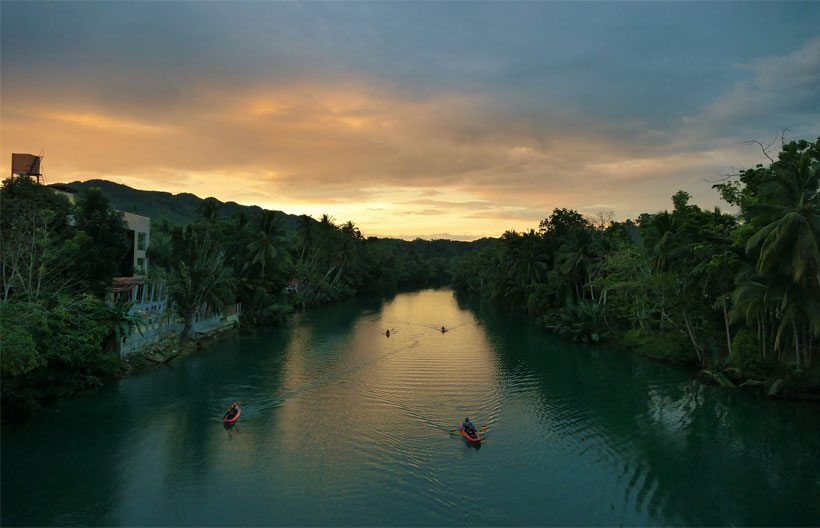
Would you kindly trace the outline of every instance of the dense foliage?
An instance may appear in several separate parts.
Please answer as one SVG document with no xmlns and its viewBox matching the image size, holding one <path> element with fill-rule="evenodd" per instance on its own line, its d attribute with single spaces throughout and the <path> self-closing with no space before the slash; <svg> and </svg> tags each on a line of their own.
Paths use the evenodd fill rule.
<svg viewBox="0 0 820 528">
<path fill-rule="evenodd" d="M 127 228 L 120 213 L 112 209 L 98 189 L 87 189 L 79 195 L 75 206 L 65 197 L 25 177 L 4 180 L 0 195 L 3 211 L 0 227 L 0 248 L 3 288 L 0 303 L 0 325 L 2 329 L 1 384 L 0 389 L 4 421 L 30 413 L 43 403 L 74 394 L 114 374 L 120 366 L 119 356 L 106 346 L 116 339 L 126 323 L 123 307 L 110 307 L 104 300 L 121 256 L 128 247 Z"/>
<path fill-rule="evenodd" d="M 577 340 L 597 342 L 607 340 L 637 348 L 651 355 L 699 366 L 720 382 L 787 378 L 794 387 L 820 387 L 820 344 L 820 198 L 818 194 L 820 142 L 790 142 L 770 165 L 742 171 L 738 177 L 715 186 L 725 200 L 740 209 L 738 216 L 692 206 L 683 190 L 672 196 L 673 210 L 641 215 L 636 221 L 612 222 L 603 215 L 591 220 L 573 210 L 557 209 L 534 230 L 471 242 L 380 239 L 364 236 L 352 222 L 338 224 L 326 214 L 318 220 L 254 208 L 227 208 L 216 199 L 196 200 L 192 221 L 183 226 L 163 220 L 153 224 L 148 252 L 151 276 L 167 281 L 172 308 L 185 323 L 180 339 L 186 339 L 196 313 L 240 302 L 243 325 L 269 325 L 281 322 L 294 307 L 306 307 L 362 293 L 452 283 L 456 289 L 482 294 L 501 304 L 524 311 L 550 329 Z M 2 357 L 2 402 L 5 419 L 30 412 L 43 403 L 74 394 L 116 372 L 121 363 L 113 345 L 129 328 L 126 306 L 111 306 L 103 300 L 132 242 L 122 216 L 98 187 L 84 188 L 75 203 L 26 177 L 5 179 L 0 190 L 3 212 L 0 222 Z M 779 391 L 784 383 L 769 383 L 766 390 Z"/>
<path fill-rule="evenodd" d="M 726 372 L 736 378 L 758 379 L 789 374 L 817 386 L 819 380 L 805 380 L 807 376 L 817 376 L 820 329 L 820 199 L 818 192 L 820 142 L 790 142 L 770 165 L 742 171 L 739 176 L 715 186 L 727 202 L 740 208 L 739 216 L 704 210 L 689 204 L 689 195 L 681 190 L 672 197 L 673 210 L 641 215 L 636 222 L 595 222 L 571 210 L 557 209 L 535 229 L 525 233 L 507 232 L 497 242 L 460 260 L 453 281 L 455 288 L 478 293 L 505 305 L 524 310 L 547 327 L 582 342 L 607 340 L 638 347 L 649 354 Z M 814 359 L 814 368 L 806 372 Z"/>
<path fill-rule="evenodd" d="M 366 238 L 352 222 L 337 225 L 327 214 L 318 220 L 302 215 L 294 231 L 283 230 L 284 214 L 265 210 L 249 216 L 242 212 L 226 219 L 221 202 L 208 198 L 196 209 L 194 221 L 185 227 L 172 226 L 166 222 L 153 223 L 149 256 L 152 272 L 169 279 L 174 303 L 181 316 L 187 318 L 206 303 L 215 308 L 234 301 L 242 303 L 242 324 L 265 325 L 278 323 L 295 307 L 307 307 L 367 292 L 381 292 L 416 286 L 447 284 L 455 262 L 475 244 L 442 240 L 410 242 L 392 239 Z"/>
</svg>

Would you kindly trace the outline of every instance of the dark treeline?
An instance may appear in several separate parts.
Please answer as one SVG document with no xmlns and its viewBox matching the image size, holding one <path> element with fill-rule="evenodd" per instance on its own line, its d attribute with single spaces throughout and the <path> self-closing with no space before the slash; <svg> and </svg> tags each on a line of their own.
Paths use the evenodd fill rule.
<svg viewBox="0 0 820 528">
<path fill-rule="evenodd" d="M 163 222 L 153 224 L 149 256 L 153 275 L 167 279 L 172 291 L 171 296 L 179 314 L 188 319 L 205 302 L 217 309 L 228 303 L 242 302 L 242 324 L 269 325 L 279 323 L 294 307 L 303 308 L 363 293 L 385 292 L 403 288 L 449 284 L 455 261 L 480 242 L 471 243 L 442 240 L 418 240 L 410 241 L 365 237 L 352 222 L 337 224 L 327 214 L 318 220 L 302 215 L 294 231 L 283 230 L 281 213 L 266 210 L 249 217 L 242 213 L 227 219 L 221 215 L 221 205 L 216 199 L 206 199 L 196 211 L 195 218 L 188 226 L 173 226 Z"/>
<path fill-rule="evenodd" d="M 114 209 L 99 187 L 85 187 L 73 204 L 64 195 L 25 176 L 5 179 L 0 194 L 3 209 L 0 237 L 3 291 L 0 312 L 2 330 L 1 399 L 4 421 L 28 415 L 41 406 L 78 393 L 118 374 L 124 364 L 118 352 L 117 342 L 132 331 L 139 318 L 126 315 L 133 304 L 106 302 L 114 276 L 123 275 L 123 262 L 128 263 L 132 236 L 120 212 Z M 150 281 L 164 282 L 169 293 L 169 308 L 184 324 L 178 340 L 184 345 L 196 314 L 205 308 L 217 312 L 232 303 L 242 303 L 241 323 L 245 326 L 266 326 L 281 323 L 291 311 L 367 292 L 387 292 L 402 288 L 449 284 L 454 263 L 472 247 L 483 243 L 366 238 L 352 222 L 338 225 L 326 214 L 319 221 L 307 216 L 298 217 L 294 231 L 292 215 L 255 208 L 225 217 L 223 203 L 213 198 L 198 202 L 192 221 L 182 226 L 163 221 L 153 224 L 148 248 Z"/>
<path fill-rule="evenodd" d="M 820 198 L 818 194 L 820 140 L 790 142 L 769 166 L 760 165 L 714 187 L 727 202 L 740 208 L 738 216 L 689 205 L 689 195 L 681 190 L 672 197 L 673 210 L 641 215 L 636 221 L 610 222 L 604 216 L 592 221 L 572 210 L 557 209 L 534 230 L 524 233 L 509 231 L 494 243 L 461 259 L 454 273 L 453 286 L 460 290 L 478 293 L 504 305 L 525 311 L 546 327 L 579 341 L 612 341 L 654 356 L 699 366 L 706 374 L 726 386 L 741 382 L 762 392 L 819 390 L 820 370 L 816 364 L 820 350 Z"/>
<path fill-rule="evenodd" d="M 116 374 L 122 364 L 115 346 L 118 339 L 130 332 L 132 323 L 126 315 L 127 306 L 111 306 L 104 301 L 110 285 L 130 247 L 129 231 L 122 214 L 111 208 L 106 197 L 97 189 L 86 189 L 78 195 L 74 205 L 65 195 L 59 194 L 27 177 L 5 179 L 1 190 L 0 248 L 2 275 L 2 296 L 0 300 L 0 328 L 2 332 L 2 351 L 0 365 L 0 391 L 4 422 L 29 414 L 43 404 L 74 395 Z"/>
<path fill-rule="evenodd" d="M 817 356 L 820 352 L 820 208 L 818 194 L 819 141 L 789 143 L 770 165 L 742 171 L 737 178 L 714 186 L 725 200 L 740 209 L 736 216 L 689 205 L 689 195 L 681 190 L 672 197 L 673 210 L 641 215 L 636 221 L 611 222 L 603 216 L 591 221 L 573 210 L 557 209 L 534 230 L 471 242 L 380 239 L 364 236 L 352 222 L 338 224 L 325 214 L 319 221 L 305 215 L 293 220 L 282 213 L 263 210 L 224 215 L 221 202 L 211 198 L 198 203 L 193 220 L 182 226 L 162 221 L 152 225 L 149 247 L 149 280 L 165 281 L 172 311 L 184 324 L 179 341 L 186 341 L 195 314 L 206 306 L 215 312 L 232 303 L 242 303 L 241 323 L 245 326 L 278 325 L 291 311 L 363 293 L 449 284 L 525 312 L 546 327 L 576 340 L 619 343 L 653 356 L 696 365 L 722 384 L 742 383 L 770 393 L 818 391 L 820 379 Z M 131 244 L 127 225 L 99 188 L 84 188 L 73 204 L 64 196 L 25 177 L 5 179 L 1 190 L 0 247 L 3 285 L 0 311 L 2 338 L 0 393 L 4 420 L 29 414 L 43 404 L 74 395 L 117 374 L 123 365 L 116 345 L 136 324 L 127 304 L 110 305 L 105 298 Z"/>
</svg>

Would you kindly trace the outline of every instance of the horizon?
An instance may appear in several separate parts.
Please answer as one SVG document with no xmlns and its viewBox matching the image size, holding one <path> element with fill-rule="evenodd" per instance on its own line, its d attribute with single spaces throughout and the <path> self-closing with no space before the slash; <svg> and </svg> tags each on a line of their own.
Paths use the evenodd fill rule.
<svg viewBox="0 0 820 528">
<path fill-rule="evenodd" d="M 340 222 L 353 221 L 365 235 L 391 238 L 471 240 L 533 229 L 556 208 L 574 209 L 587 216 L 610 210 L 618 221 L 671 208 L 671 195 L 684 189 L 700 207 L 731 209 L 710 186 L 727 175 L 768 161 L 755 141 L 777 145 L 780 138 L 814 140 L 820 133 L 820 3 L 678 4 L 607 4 L 176 3 L 3 2 L 0 6 L 2 121 L 2 158 L 8 161 L 12 152 L 45 152 L 44 172 L 50 183 L 105 179 L 137 189 L 182 193 L 316 217 L 326 213 Z"/>
</svg>

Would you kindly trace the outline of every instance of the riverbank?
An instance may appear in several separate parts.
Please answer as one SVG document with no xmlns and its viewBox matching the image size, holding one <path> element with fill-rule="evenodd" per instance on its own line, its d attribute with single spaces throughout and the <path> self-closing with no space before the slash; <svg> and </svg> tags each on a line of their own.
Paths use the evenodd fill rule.
<svg viewBox="0 0 820 528">
<path fill-rule="evenodd" d="M 626 353 L 633 353 L 658 361 L 675 365 L 690 372 L 693 377 L 704 383 L 720 386 L 725 389 L 747 392 L 765 398 L 820 403 L 820 365 L 811 365 L 799 371 L 788 369 L 780 363 L 772 362 L 767 365 L 754 365 L 758 368 L 743 369 L 729 363 L 708 368 L 701 368 L 694 359 L 693 354 L 685 342 L 663 342 L 659 339 L 638 341 L 622 335 L 620 339 L 613 339 L 611 344 Z"/>
<path fill-rule="evenodd" d="M 820 408 L 748 397 L 692 380 L 686 371 L 607 347 L 563 340 L 522 318 L 481 302 L 462 302 L 446 290 L 421 290 L 385 300 L 365 296 L 300 312 L 285 328 L 267 329 L 242 328 L 242 338 L 221 339 L 211 350 L 193 354 L 167 368 L 154 368 L 100 388 L 16 427 L 3 429 L 1 526 L 198 526 L 203 525 L 366 526 L 384 519 L 403 519 L 414 526 L 460 526 L 481 518 L 485 525 L 692 526 L 811 526 L 820 518 L 819 447 L 816 440 Z M 489 428 L 487 441 L 479 450 L 448 432 L 466 417 Z M 242 401 L 242 416 L 234 428 L 225 429 L 221 419 L 231 401 Z M 381 332 L 389 327 L 398 329 L 388 340 Z"/>
<path fill-rule="evenodd" d="M 130 356 L 124 359 L 124 364 L 117 378 L 125 378 L 138 371 L 162 365 L 167 365 L 175 360 L 184 358 L 195 352 L 203 350 L 238 332 L 240 328 L 239 321 L 229 320 L 227 321 L 219 321 L 191 333 L 185 343 L 179 344 L 179 332 L 172 332 L 158 342 L 145 348 L 142 352 Z"/>
</svg>

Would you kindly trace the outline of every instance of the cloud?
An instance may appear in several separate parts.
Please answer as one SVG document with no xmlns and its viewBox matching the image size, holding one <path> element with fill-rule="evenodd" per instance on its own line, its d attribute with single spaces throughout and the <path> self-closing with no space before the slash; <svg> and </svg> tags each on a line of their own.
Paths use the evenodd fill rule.
<svg viewBox="0 0 820 528">
<path fill-rule="evenodd" d="M 820 47 L 820 36 L 808 41 L 799 49 L 781 56 L 759 58 L 746 64 L 735 64 L 736 68 L 748 72 L 751 77 L 737 82 L 729 92 L 718 97 L 704 107 L 695 115 L 683 117 L 683 122 L 686 134 L 699 134 L 705 136 L 720 134 L 750 138 L 757 138 L 760 133 L 787 127 L 797 134 L 816 134 L 820 125 Z"/>
<path fill-rule="evenodd" d="M 55 112 L 53 113 L 47 113 L 42 116 L 43 118 L 75 125 L 79 127 L 85 127 L 103 130 L 108 132 L 162 134 L 168 131 L 166 128 L 156 126 L 100 114 L 91 113 Z"/>
<path fill-rule="evenodd" d="M 402 233 L 394 234 L 381 234 L 367 235 L 379 238 L 394 238 L 406 240 L 414 240 L 420 238 L 424 240 L 432 240 L 443 239 L 469 242 L 483 237 L 482 236 L 443 232 L 438 233 L 431 233 L 422 235 L 414 234 L 406 234 Z"/>
<path fill-rule="evenodd" d="M 802 10 L 812 7 L 708 5 L 708 17 L 688 6 L 521 4 L 503 8 L 493 4 L 230 4 L 191 10 L 188 4 L 59 4 L 48 10 L 38 4 L 3 4 L 2 154 L 45 150 L 48 181 L 107 178 L 140 188 L 187 192 L 307 214 L 329 213 L 356 221 L 367 232 L 408 232 L 408 222 L 422 233 L 449 233 L 464 237 L 533 227 L 555 208 L 612 209 L 619 219 L 666 207 L 673 192 L 684 188 L 704 207 L 719 202 L 708 180 L 761 160 L 760 152 L 739 142 L 767 136 L 785 126 L 797 137 L 816 137 L 820 110 L 820 38 Z M 768 42 L 741 42 L 725 25 L 741 11 L 748 16 L 744 34 L 765 34 Z M 47 21 L 51 31 L 32 41 L 21 36 L 33 20 Z M 788 30 L 769 23 L 774 10 L 788 20 Z"/>
</svg>

